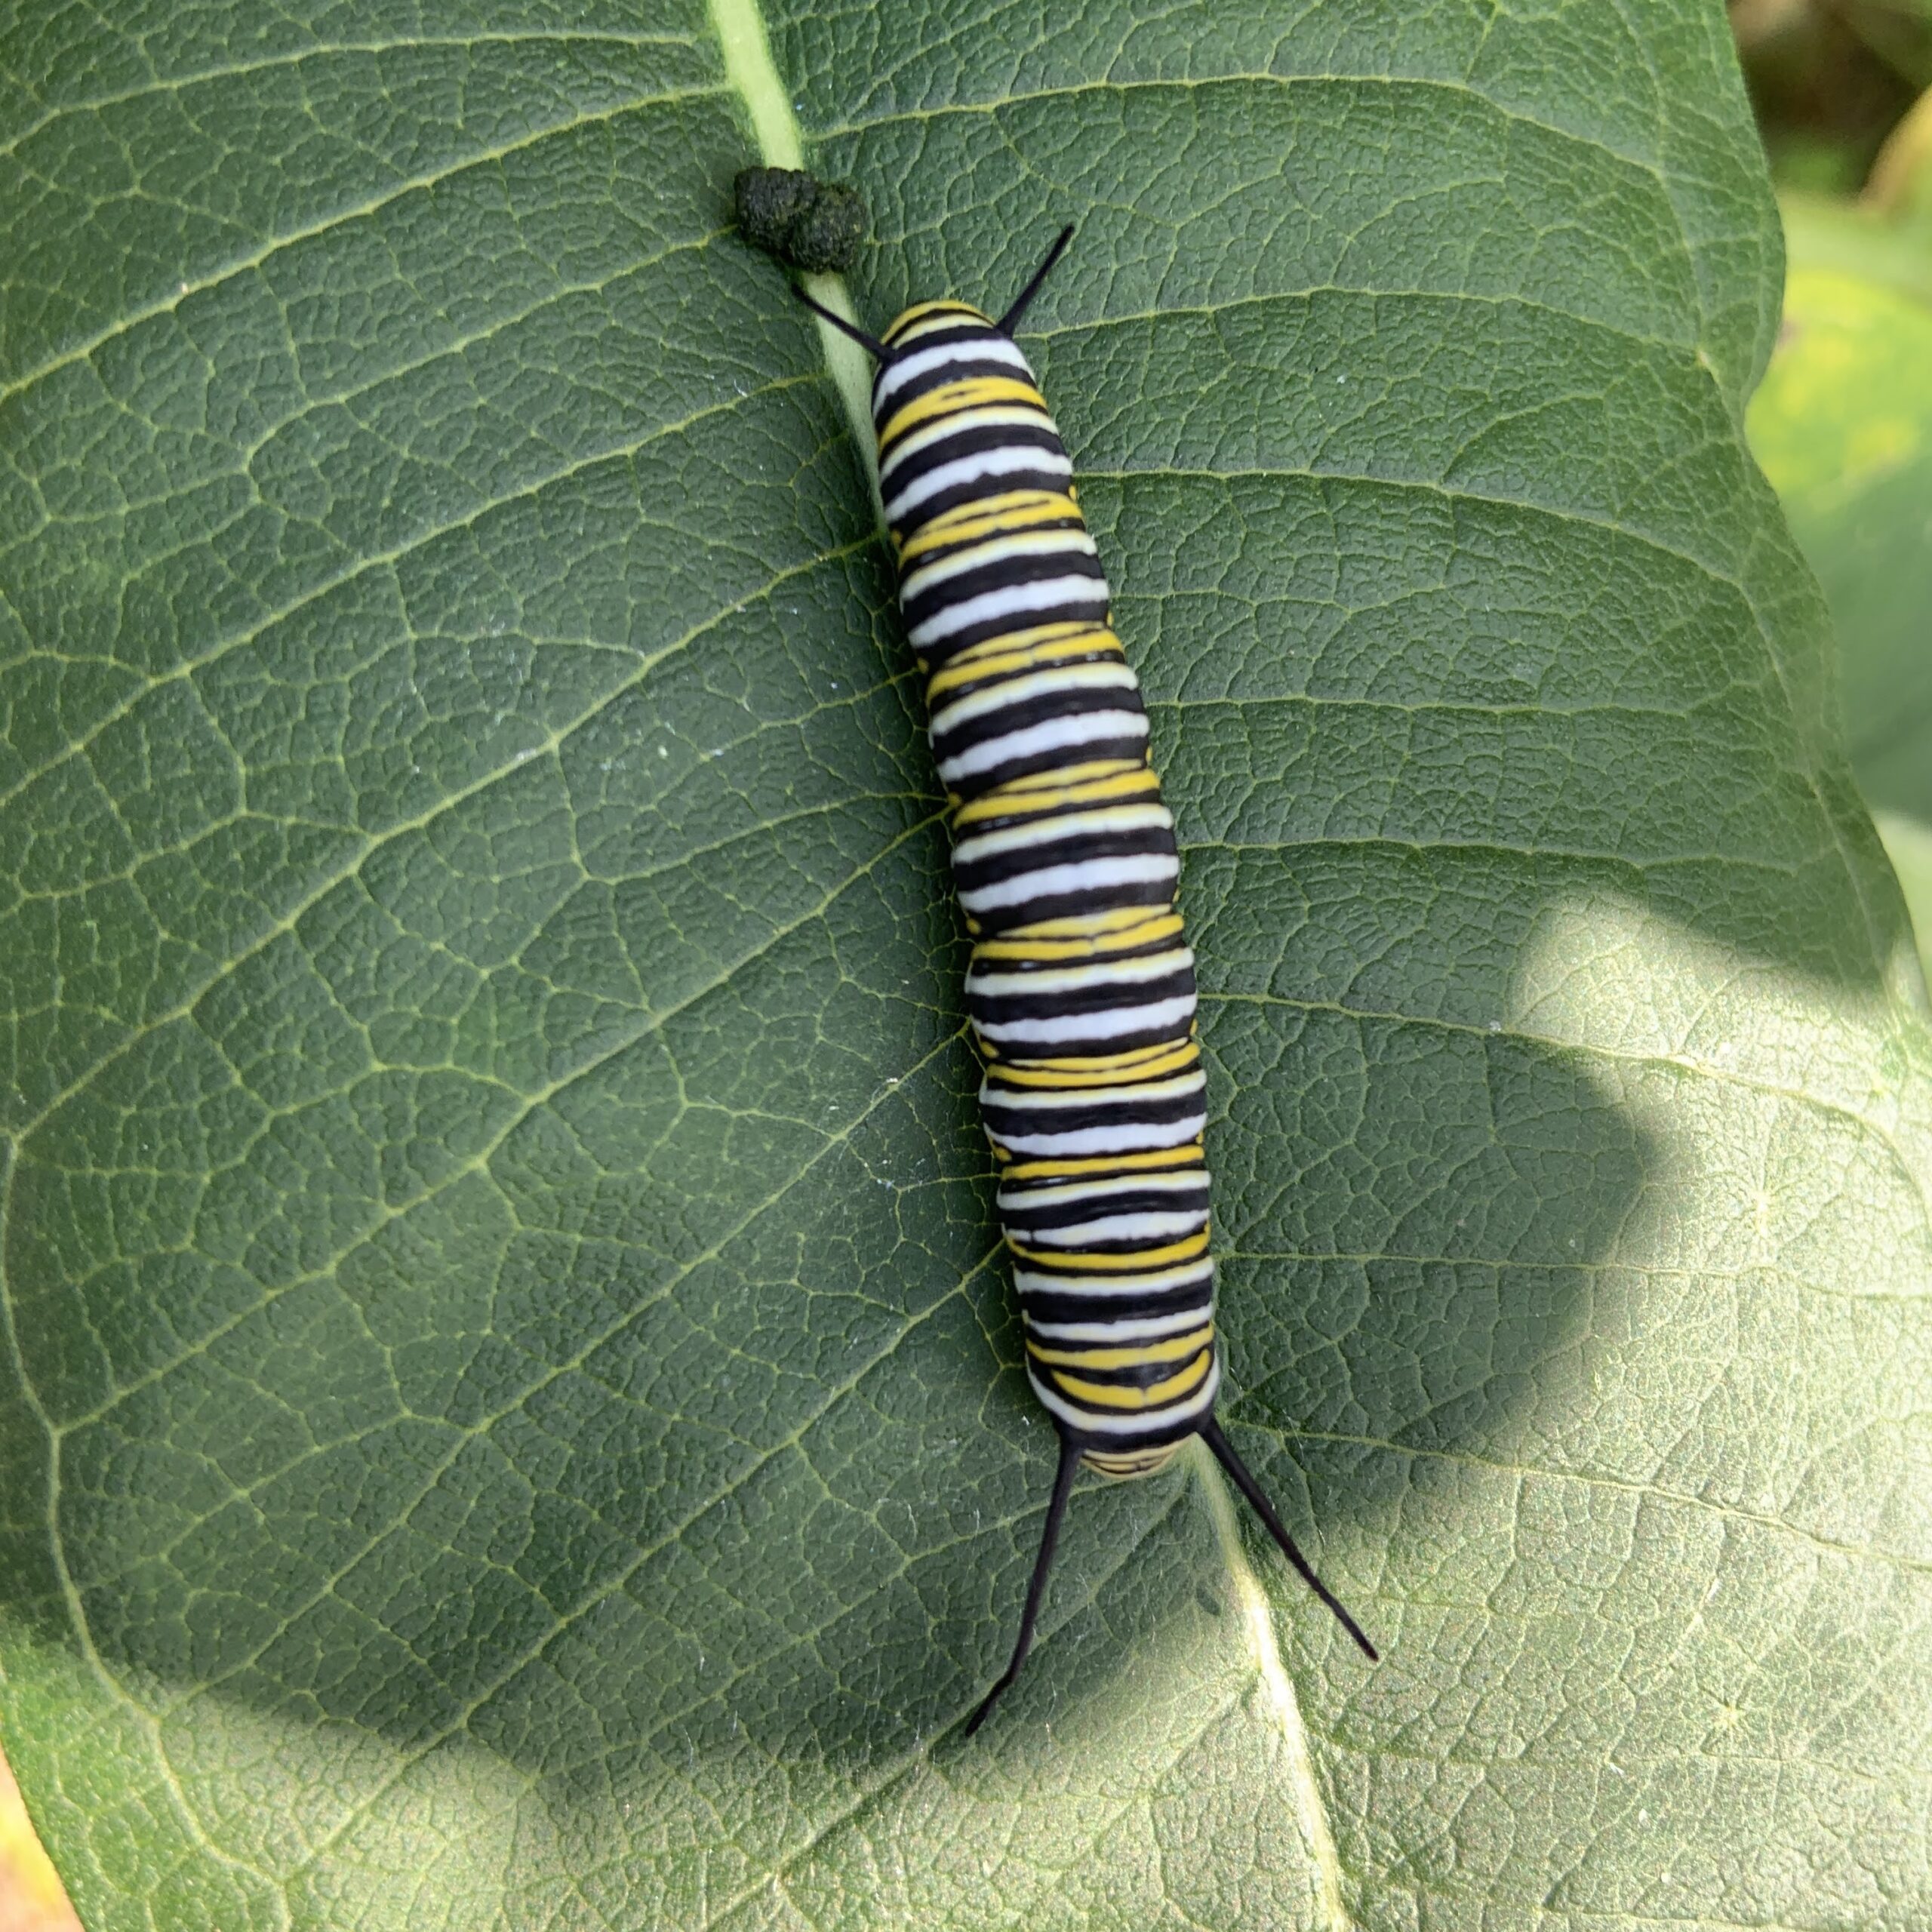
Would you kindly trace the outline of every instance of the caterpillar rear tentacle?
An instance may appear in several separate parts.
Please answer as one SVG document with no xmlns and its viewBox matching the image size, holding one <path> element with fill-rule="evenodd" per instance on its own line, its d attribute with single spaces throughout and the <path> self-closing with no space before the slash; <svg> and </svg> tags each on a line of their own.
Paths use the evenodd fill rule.
<svg viewBox="0 0 1932 1932">
<path fill-rule="evenodd" d="M 1371 1661 L 1375 1647 L 1306 1560 L 1214 1417 L 1222 1372 L 1215 1332 L 1204 1076 L 1195 1035 L 1195 956 L 1182 937 L 1174 825 L 1148 758 L 1148 721 L 1137 680 L 1111 625 L 1109 588 L 1075 497 L 1067 451 L 1013 332 L 1072 235 L 1069 227 L 1000 320 L 956 300 L 916 303 L 875 338 L 799 292 L 801 300 L 872 354 L 880 491 L 898 563 L 900 604 L 928 690 L 933 749 L 952 807 L 954 876 L 973 946 L 965 1004 L 986 1063 L 981 1112 L 998 1168 L 997 1213 L 1014 1263 L 1030 1385 L 1060 1432 L 1060 1458 L 1011 1661 L 965 1727 L 975 1732 L 1025 1663 L 1078 1466 L 1117 1478 L 1152 1474 L 1198 1434 L 1254 1509 L 1289 1561 Z"/>
</svg>

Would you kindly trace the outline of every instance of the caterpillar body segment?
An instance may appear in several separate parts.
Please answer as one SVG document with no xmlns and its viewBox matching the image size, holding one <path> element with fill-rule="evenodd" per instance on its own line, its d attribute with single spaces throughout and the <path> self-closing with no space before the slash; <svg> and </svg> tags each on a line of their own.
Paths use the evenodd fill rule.
<svg viewBox="0 0 1932 1932">
<path fill-rule="evenodd" d="M 927 681 L 931 745 L 952 807 L 954 878 L 973 949 L 964 989 L 967 1011 L 986 1066 L 980 1106 L 998 1174 L 995 1208 L 1014 1264 L 1030 1386 L 1060 1432 L 1061 1457 L 1012 1663 L 968 1724 L 976 1730 L 1026 1660 L 1075 1473 L 1081 1463 L 1111 1478 L 1152 1474 L 1197 1434 L 1229 1471 L 1290 1559 L 1371 1660 L 1375 1649 L 1311 1571 L 1214 1419 L 1222 1374 L 1215 1325 L 1205 1078 L 1195 1034 L 1196 969 L 1176 902 L 1180 864 L 1174 823 L 1149 761 L 1147 718 L 1137 679 L 1111 624 L 1110 589 L 1075 495 L 1068 452 L 1012 330 L 1072 235 L 1069 229 L 1000 320 L 956 300 L 917 303 L 874 339 L 802 299 L 872 353 L 879 483 L 910 645 Z"/>
</svg>

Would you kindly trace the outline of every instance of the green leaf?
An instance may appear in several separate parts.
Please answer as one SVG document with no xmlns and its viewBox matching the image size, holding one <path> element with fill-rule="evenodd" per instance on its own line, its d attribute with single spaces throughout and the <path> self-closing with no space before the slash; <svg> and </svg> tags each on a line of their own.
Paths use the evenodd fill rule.
<svg viewBox="0 0 1932 1932">
<path fill-rule="evenodd" d="M 10 11 L 0 31 L 0 650 L 5 652 L 6 1389 L 0 1400 L 0 1722 L 31 1807 L 90 1927 L 1917 1927 L 1932 1915 L 1928 1046 L 1907 925 L 1831 721 L 1823 609 L 1740 433 L 1777 315 L 1777 222 L 1717 8 L 854 8 L 492 4 L 365 12 L 217 5 Z M 1184 894 L 1204 976 L 1232 1432 L 1387 1657 L 1369 1669 L 1199 1470 L 1080 1492 L 1028 1675 L 977 1740 L 958 1732 L 1010 1644 L 1050 1471 L 992 1235 L 942 822 L 846 401 L 778 272 L 727 232 L 732 175 L 792 146 L 869 195 L 879 240 L 852 294 L 875 321 L 912 293 L 1004 296 L 1064 219 L 1081 229 L 1027 338 L 1071 440 L 1188 844 Z"/>
</svg>

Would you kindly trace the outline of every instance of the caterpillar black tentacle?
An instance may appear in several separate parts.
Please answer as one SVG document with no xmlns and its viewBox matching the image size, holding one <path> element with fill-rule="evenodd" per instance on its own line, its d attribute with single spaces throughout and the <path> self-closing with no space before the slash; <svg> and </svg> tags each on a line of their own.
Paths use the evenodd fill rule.
<svg viewBox="0 0 1932 1932">
<path fill-rule="evenodd" d="M 980 1100 L 998 1172 L 997 1211 L 1014 1260 L 1030 1384 L 1060 1433 L 1061 1457 L 1011 1663 L 967 1724 L 975 1731 L 1025 1662 L 1078 1466 L 1118 1478 L 1152 1474 L 1198 1434 L 1253 1506 L 1287 1558 L 1371 1660 L 1375 1647 L 1306 1561 L 1214 1418 L 1222 1376 L 1215 1331 L 1204 1078 L 1196 1037 L 1195 964 L 1176 903 L 1180 862 L 1173 820 L 1149 761 L 1148 722 L 1137 680 L 1110 624 L 1110 589 L 1078 505 L 1066 447 L 1012 331 L 1072 236 L 1068 228 L 1001 320 L 954 300 L 915 304 L 876 339 L 798 292 L 810 307 L 872 354 L 880 491 L 897 561 L 900 606 L 928 689 L 933 750 L 952 804 L 954 876 L 973 948 L 965 1004 L 986 1066 Z"/>
</svg>

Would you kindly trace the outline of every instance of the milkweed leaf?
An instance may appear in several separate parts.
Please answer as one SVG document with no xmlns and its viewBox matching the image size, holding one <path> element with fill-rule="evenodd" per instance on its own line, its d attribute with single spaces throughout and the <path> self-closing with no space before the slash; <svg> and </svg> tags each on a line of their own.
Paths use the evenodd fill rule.
<svg viewBox="0 0 1932 1932">
<path fill-rule="evenodd" d="M 0 1724 L 32 1810 L 89 1927 L 1922 1927 L 1932 1915 L 1928 1039 L 1909 928 L 1837 739 L 1823 606 L 1741 436 L 1780 295 L 1777 220 L 1718 8 L 1098 5 L 692 6 L 508 0 L 371 9 L 111 3 L 0 13 L 0 649 L 5 663 Z M 1010 1644 L 1051 1469 L 992 1244 L 941 820 L 863 463 L 817 327 L 732 227 L 736 172 L 801 162 L 866 195 L 875 235 L 847 294 L 874 327 L 915 294 L 1004 300 L 1064 221 L 1079 238 L 1026 322 L 1152 705 L 1204 986 L 1232 1437 L 1386 1659 L 1372 1671 L 1195 1469 L 1076 1494 L 1036 1653 L 995 1727 L 958 1735 Z"/>
</svg>

